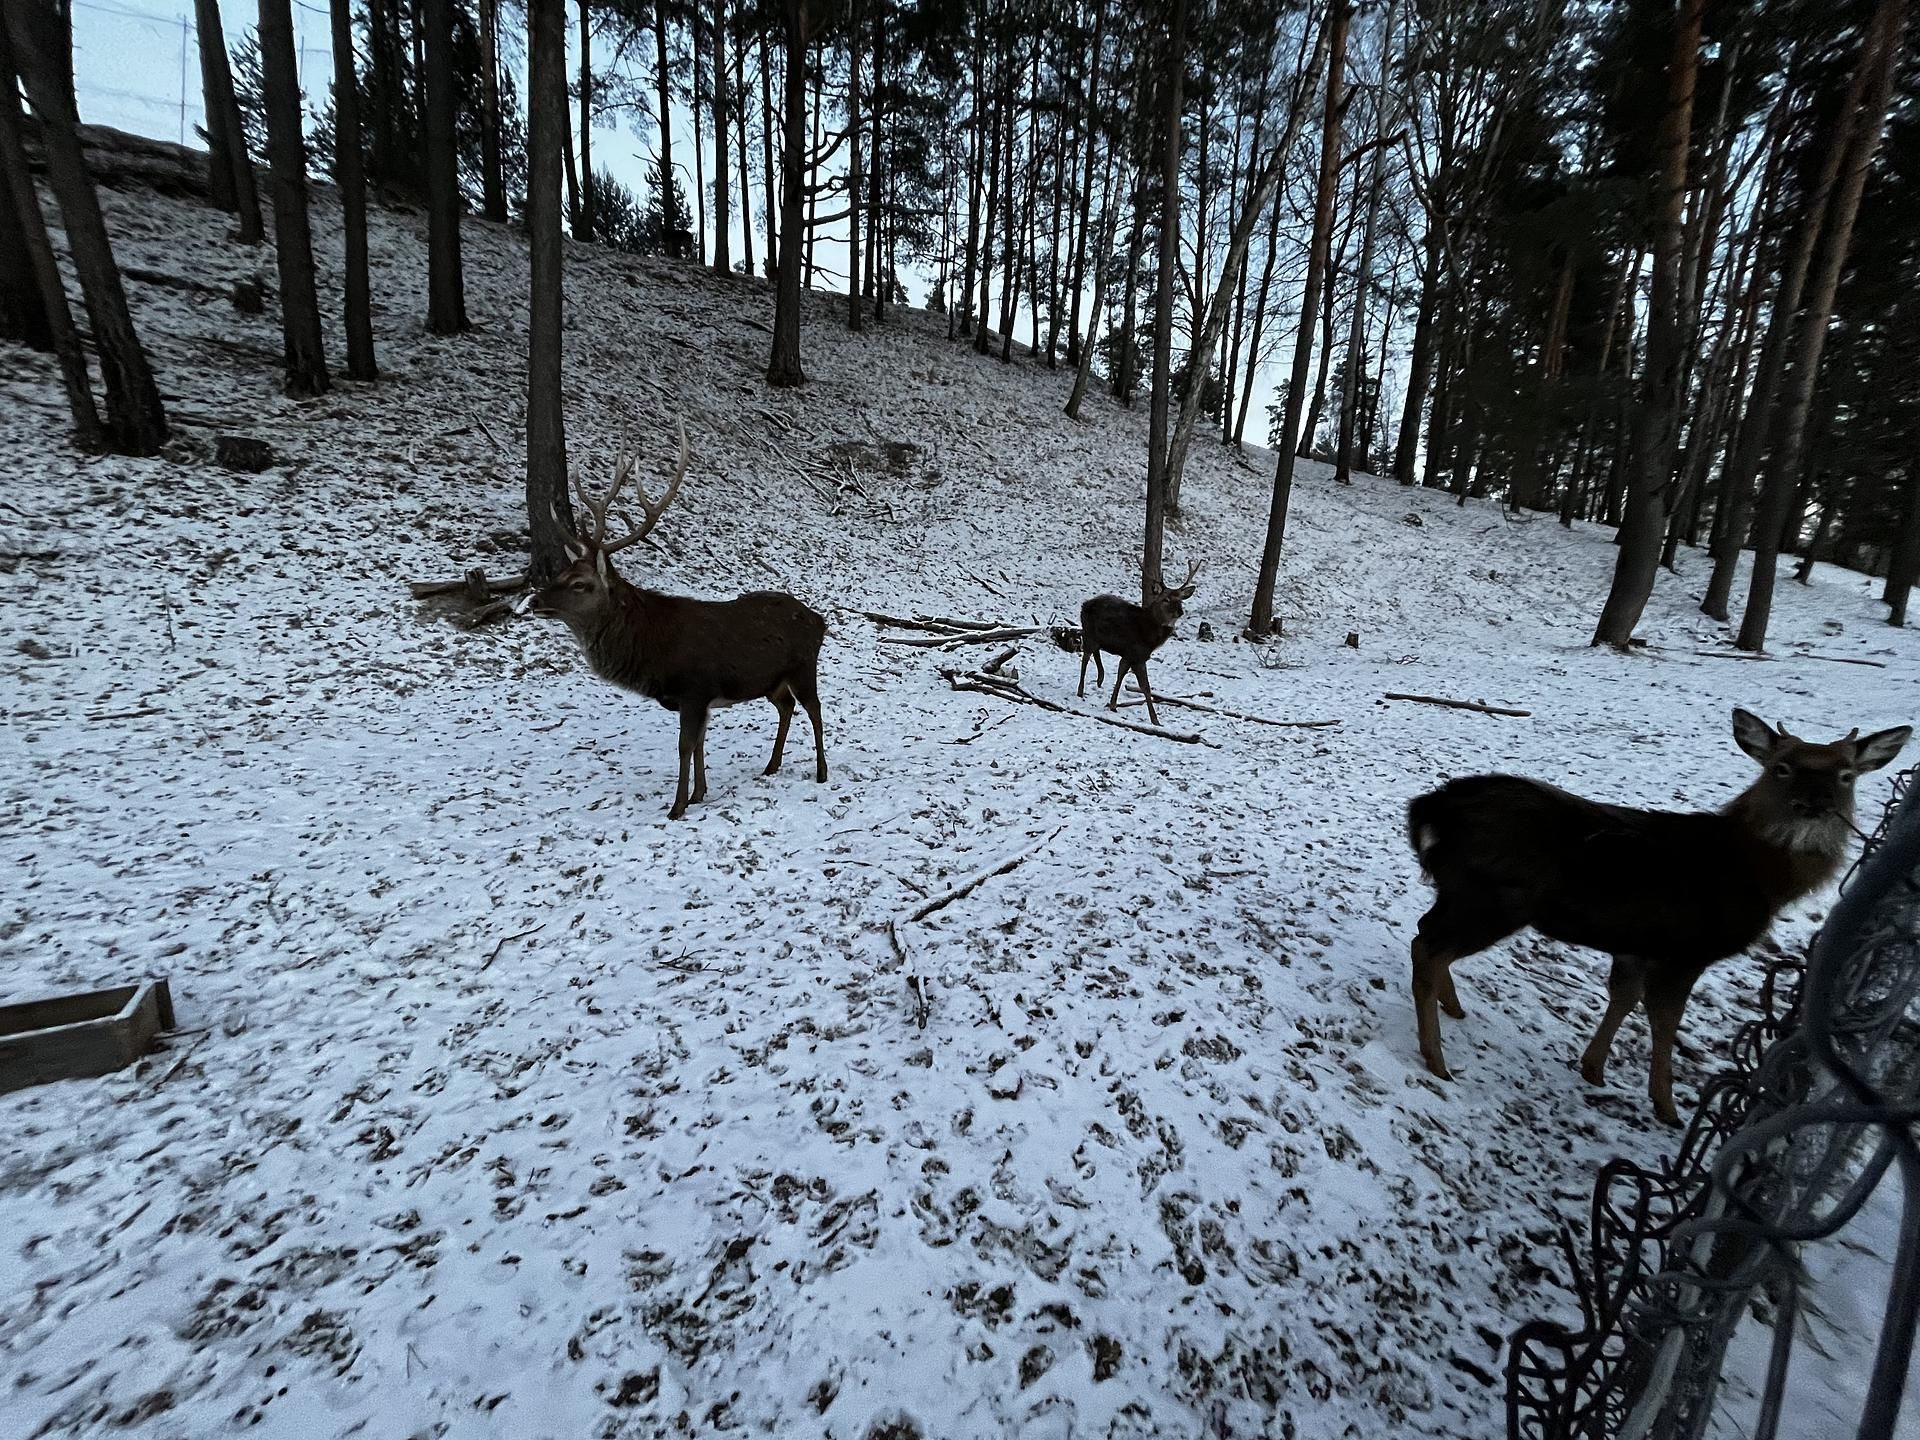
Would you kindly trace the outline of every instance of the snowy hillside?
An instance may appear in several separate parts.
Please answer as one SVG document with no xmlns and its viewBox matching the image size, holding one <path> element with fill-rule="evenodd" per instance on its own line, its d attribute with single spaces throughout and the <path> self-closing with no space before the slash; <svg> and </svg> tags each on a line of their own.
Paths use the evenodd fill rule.
<svg viewBox="0 0 1920 1440">
<path fill-rule="evenodd" d="M 1134 588 L 1144 418 L 1094 396 L 1080 425 L 1060 414 L 1070 376 L 979 359 L 918 312 L 854 338 L 824 295 L 808 311 L 803 392 L 762 385 L 771 306 L 763 287 L 575 247 L 567 251 L 569 458 L 599 482 L 622 438 L 658 467 L 682 418 L 695 456 L 682 498 L 626 573 L 689 594 L 786 587 L 826 612 L 827 785 L 798 763 L 763 779 L 772 707 L 722 711 L 709 734 L 710 799 L 672 824 L 673 719 L 593 679 L 560 626 L 523 618 L 469 634 L 404 582 L 520 567 L 526 263 L 517 234 L 467 226 L 469 337 L 426 337 L 423 221 L 380 214 L 373 238 L 382 382 L 297 406 L 278 395 L 276 316 L 238 317 L 222 296 L 132 283 L 136 318 L 181 426 L 176 462 L 80 459 L 63 445 L 60 394 L 38 357 L 0 350 L 0 707 L 0 996 L 168 974 L 184 1029 L 133 1070 L 0 1097 L 0 1431 L 7 1435 L 538 1436 L 1489 1436 L 1500 1429 L 1503 1338 L 1521 1318 L 1574 1307 L 1557 1285 L 1556 1215 L 1584 1216 L 1595 1163 L 1671 1145 L 1645 1102 L 1646 1022 L 1629 1024 L 1604 1091 L 1570 1068 L 1603 1003 L 1603 959 L 1528 938 L 1458 967 L 1467 1020 L 1445 1023 L 1455 1082 L 1432 1081 L 1415 1051 L 1406 947 L 1426 896 L 1402 833 L 1405 800 L 1445 775 L 1508 767 L 1623 802 L 1717 806 L 1752 776 L 1727 726 L 1736 702 L 1817 738 L 1915 720 L 1920 636 L 1881 625 L 1874 581 L 1830 570 L 1779 592 L 1774 659 L 1742 663 L 1695 608 L 1704 559 L 1663 578 L 1634 657 L 1586 648 L 1613 553 L 1607 538 L 1309 465 L 1296 488 L 1275 646 L 1240 644 L 1271 481 L 1270 457 L 1197 445 L 1169 563 L 1204 560 L 1197 600 L 1150 672 L 1165 695 L 1325 728 L 1282 729 L 1166 706 L 1189 745 L 950 689 L 939 670 L 991 658 L 886 644 L 861 611 L 1060 623 L 1092 592 Z M 272 260 L 237 250 L 214 213 L 154 196 L 107 195 L 122 263 L 225 285 Z M 1678 1063 L 1683 1108 L 1749 1001 L 1756 960 L 1713 971 L 1690 1007 Z M 1037 637 L 1012 662 L 1028 690 L 1076 709 L 1077 659 Z M 209 464 L 212 426 L 266 437 L 289 464 L 248 477 Z M 1467 697 L 1531 711 L 1517 719 L 1384 701 L 1387 690 Z M 921 921 L 888 922 L 1018 856 L 1022 862 Z M 322 293 L 337 295 L 338 213 L 321 199 Z M 917 1029 L 906 974 L 927 977 L 931 1016 Z M 1817 904 L 1780 927 L 1789 946 L 1810 934 Z M 1863 822 L 1886 790 L 1862 781 Z"/>
</svg>

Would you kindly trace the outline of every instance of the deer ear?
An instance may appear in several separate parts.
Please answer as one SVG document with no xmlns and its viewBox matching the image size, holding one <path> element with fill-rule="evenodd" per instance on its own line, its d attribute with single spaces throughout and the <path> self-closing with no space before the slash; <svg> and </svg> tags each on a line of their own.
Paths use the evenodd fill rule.
<svg viewBox="0 0 1920 1440">
<path fill-rule="evenodd" d="M 605 550 L 596 547 L 594 551 L 595 569 L 600 580 L 605 583 L 610 579 L 610 566 Z"/>
<path fill-rule="evenodd" d="M 1886 765 L 1898 755 L 1911 735 L 1911 727 L 1901 726 L 1877 732 L 1854 742 L 1856 768 L 1863 771 L 1877 769 Z"/>
<path fill-rule="evenodd" d="M 1761 764 L 1767 764 L 1781 737 L 1761 719 L 1745 709 L 1736 707 L 1732 713 L 1733 734 L 1737 744 L 1746 753 Z"/>
</svg>

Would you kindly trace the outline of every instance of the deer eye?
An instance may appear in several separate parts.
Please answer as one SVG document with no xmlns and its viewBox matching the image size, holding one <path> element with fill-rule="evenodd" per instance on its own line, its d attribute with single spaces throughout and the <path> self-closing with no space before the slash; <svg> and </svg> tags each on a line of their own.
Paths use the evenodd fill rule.
<svg viewBox="0 0 1920 1440">
<path fill-rule="evenodd" d="M 1855 771 L 1842 769 L 1838 774 L 1837 779 L 1841 785 L 1851 785 L 1855 778 Z"/>
<path fill-rule="evenodd" d="M 1794 773 L 1791 765 L 1785 762 L 1779 762 L 1772 767 L 1772 772 L 1777 778 L 1790 779 Z"/>
<path fill-rule="evenodd" d="M 569 588 L 576 592 L 583 593 L 590 592 L 593 588 L 591 582 L 583 581 L 576 581 L 571 583 Z"/>
</svg>

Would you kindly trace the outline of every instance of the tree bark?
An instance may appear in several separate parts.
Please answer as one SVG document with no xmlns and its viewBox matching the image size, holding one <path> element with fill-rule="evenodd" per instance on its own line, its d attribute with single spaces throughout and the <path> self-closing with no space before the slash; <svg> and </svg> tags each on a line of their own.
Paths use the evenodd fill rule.
<svg viewBox="0 0 1920 1440">
<path fill-rule="evenodd" d="M 1352 10 L 1349 0 L 1334 0 L 1326 25 L 1330 26 L 1329 62 L 1313 232 L 1276 468 L 1268 527 L 1247 632 L 1254 639 L 1265 638 L 1272 630 L 1274 597 L 1283 546 L 1313 342 L 1313 330 L 1331 245 L 1334 199 L 1338 176 L 1346 48 Z"/>
<path fill-rule="evenodd" d="M 750 101 L 745 82 L 745 39 L 734 48 L 734 82 L 733 91 L 737 140 L 736 152 L 741 204 L 742 243 L 744 272 L 751 277 L 755 272 L 751 184 L 748 136 L 748 114 Z"/>
<path fill-rule="evenodd" d="M 668 255 L 673 258 L 681 257 L 680 238 L 683 224 L 677 208 L 674 168 L 672 157 L 670 79 L 668 55 L 668 18 L 666 4 L 655 1 L 656 74 L 658 103 L 659 160 L 661 192 L 660 201 Z M 795 334 L 795 366 L 797 370 L 797 328 Z M 804 77 L 801 103 L 798 109 L 804 110 Z M 788 93 L 792 94 L 792 77 L 789 76 Z M 788 164 L 796 158 L 789 153 Z"/>
<path fill-rule="evenodd" d="M 1074 380 L 1065 412 L 1070 419 L 1077 419 L 1088 387 L 1097 331 L 1103 311 L 1108 270 L 1107 260 L 1117 229 L 1118 208 L 1116 203 L 1117 189 L 1113 169 L 1114 156 L 1110 149 L 1107 159 L 1102 208 L 1102 237 L 1095 252 L 1094 290 L 1087 334 L 1078 346 Z"/>
<path fill-rule="evenodd" d="M 728 153 L 728 80 L 726 64 L 726 0 L 715 0 L 715 16 L 713 24 L 713 112 L 714 152 L 713 156 L 715 241 L 713 267 L 721 275 L 731 274 Z"/>
<path fill-rule="evenodd" d="M 3 19 L 10 29 L 11 61 L 41 122 L 48 174 L 62 216 L 70 257 L 81 284 L 106 395 L 106 439 L 112 450 L 129 455 L 154 455 L 169 435 L 158 389 L 134 328 L 98 198 L 86 168 L 70 94 L 70 33 L 49 0 L 7 0 Z"/>
<path fill-rule="evenodd" d="M 343 209 L 345 261 L 344 310 L 349 376 L 356 381 L 372 381 L 378 377 L 371 325 L 369 263 L 365 183 L 350 0 L 330 0 L 330 16 L 334 64 L 335 126 L 334 169 Z"/>
<path fill-rule="evenodd" d="M 425 0 L 426 98 L 426 167 L 429 231 L 429 328 L 434 334 L 455 334 L 469 328 L 465 310 L 460 230 L 461 198 L 458 183 L 456 137 L 456 95 L 453 62 L 452 0 Z M 590 201 L 591 188 L 583 176 L 583 210 Z"/>
<path fill-rule="evenodd" d="M 1915 584 L 1920 582 L 1920 465 L 1909 465 L 1905 488 L 1905 507 L 1902 525 L 1890 559 L 1884 598 L 1889 607 L 1888 623 L 1896 628 L 1904 627 L 1910 594 Z"/>
<path fill-rule="evenodd" d="M 317 296 L 307 204 L 306 156 L 296 66 L 290 0 L 259 0 L 259 40 L 265 81 L 270 160 L 274 190 L 273 209 L 282 316 L 286 393 L 298 397 L 320 395 L 330 388 Z"/>
<path fill-rule="evenodd" d="M 775 118 L 770 80 L 770 25 L 762 31 L 760 46 L 760 74 L 763 115 L 762 133 L 763 165 L 765 184 L 765 212 L 767 228 L 766 263 L 770 275 L 777 274 L 781 262 L 779 216 L 782 207 L 774 162 L 773 137 Z"/>
<path fill-rule="evenodd" d="M 1236 448 L 1244 445 L 1244 432 L 1260 362 L 1261 343 L 1266 320 L 1271 285 L 1277 260 L 1279 226 L 1283 204 L 1277 195 L 1271 203 L 1261 279 L 1257 294 L 1244 366 L 1244 380 L 1238 412 L 1233 428 L 1232 441 Z"/>
<path fill-rule="evenodd" d="M 861 84 L 861 27 L 862 13 L 860 0 L 852 0 L 848 40 L 848 118 L 850 155 L 848 165 L 848 217 L 847 328 L 856 334 L 862 330 L 863 317 L 860 281 L 862 265 L 861 240 L 862 171 Z"/>
<path fill-rule="evenodd" d="M 194 0 L 209 151 L 209 177 L 211 201 L 219 209 L 237 213 L 239 228 L 237 238 L 241 244 L 258 244 L 263 237 L 263 224 L 251 162 L 247 152 L 217 0 Z"/>
<path fill-rule="evenodd" d="M 482 165 L 483 214 L 490 222 L 505 223 L 510 218 L 505 194 L 499 76 L 498 14 L 499 0 L 479 0 L 481 88 L 480 138 Z"/>
<path fill-rule="evenodd" d="M 1801 468 L 1805 433 L 1833 304 L 1869 173 L 1882 133 L 1906 20 L 1906 0 L 1881 0 L 1862 50 L 1858 73 L 1865 78 L 1863 98 L 1843 111 L 1842 162 L 1829 220 L 1822 232 L 1821 249 L 1795 335 L 1793 362 L 1786 384 L 1776 443 L 1771 451 L 1760 500 L 1747 605 L 1735 643 L 1744 652 L 1764 650 L 1786 510 Z"/>
<path fill-rule="evenodd" d="M 978 317 L 978 327 L 974 341 L 975 353 L 986 354 L 990 351 L 991 284 L 1001 165 L 1000 151 L 1004 110 L 1004 63 L 996 56 L 994 93 L 987 146 L 987 190 L 983 216 L 983 235 L 979 266 L 980 270 Z"/>
<path fill-rule="evenodd" d="M 0 143 L 0 335 L 38 352 L 55 352 L 53 304 L 65 312 L 64 289 L 49 294 L 38 268 L 38 251 L 44 248 L 51 260 L 50 244 L 23 148 L 17 158 L 25 188 L 22 196 L 16 196 L 14 186 L 14 146 L 21 146 L 22 122 L 17 81 L 10 61 L 0 65 L 0 126 L 8 127 Z M 10 58 L 11 51 L 0 23 L 0 54 Z M 85 389 L 84 361 L 79 372 Z M 87 390 L 87 402 L 91 409 L 91 392 Z M 71 332 L 70 312 L 65 319 Z"/>
<path fill-rule="evenodd" d="M 1100 92 L 1106 13 L 1109 0 L 1093 0 L 1095 13 L 1089 83 L 1083 98 L 1086 160 L 1080 198 L 1078 230 L 1068 269 L 1069 306 L 1067 363 L 1078 366 L 1082 292 L 1085 284 L 1085 266 L 1090 224 L 1096 153 L 1098 149 Z M 1076 377 L 1076 387 L 1084 391 L 1084 383 Z M 1096 324 L 1099 313 L 1097 303 L 1093 314 Z M 1095 258 L 1104 267 L 1103 254 Z M 1067 412 L 1073 415 L 1077 405 Z"/>
<path fill-rule="evenodd" d="M 1141 578 L 1144 602 L 1151 604 L 1165 592 L 1163 569 L 1164 527 L 1169 505 L 1168 443 L 1173 311 L 1179 233 L 1180 167 L 1187 14 L 1186 0 L 1173 0 L 1164 83 L 1166 91 L 1163 114 L 1160 235 L 1150 397 L 1144 541 Z"/>
<path fill-rule="evenodd" d="M 105 437 L 90 386 L 83 348 L 75 327 L 23 143 L 24 119 L 19 100 L 18 73 L 6 24 L 0 20 L 0 207 L 18 223 L 16 231 L 47 339 L 46 347 L 56 355 L 74 424 L 75 443 L 87 453 L 103 449 Z"/>
<path fill-rule="evenodd" d="M 591 62 L 591 21 L 588 0 L 578 0 L 579 34 L 578 130 L 580 194 L 578 240 L 590 242 L 593 238 L 595 225 L 595 178 L 591 156 L 591 137 L 592 123 L 591 100 L 593 81 Z"/>
<path fill-rule="evenodd" d="M 1432 369 L 1436 313 L 1439 297 L 1442 238 L 1440 218 L 1430 216 L 1424 240 L 1424 269 L 1421 279 L 1421 292 L 1409 358 L 1408 383 L 1395 450 L 1392 475 L 1402 484 L 1412 486 L 1420 429 L 1420 422 Z"/>
<path fill-rule="evenodd" d="M 1654 587 L 1671 499 L 1677 417 L 1684 362 L 1680 287 L 1689 141 L 1705 0 L 1683 0 L 1675 28 L 1669 61 L 1666 103 L 1661 126 L 1661 206 L 1654 233 L 1654 268 L 1643 391 L 1633 422 L 1633 467 L 1613 583 L 1591 642 L 1626 650 Z"/>
<path fill-rule="evenodd" d="M 801 270 L 805 248 L 802 236 L 807 125 L 806 56 L 811 20 L 807 0 L 784 0 L 785 30 L 785 96 L 782 211 L 781 228 L 787 242 L 780 248 L 776 292 L 776 305 L 768 383 L 777 387 L 797 387 L 805 382 L 800 353 Z"/>
<path fill-rule="evenodd" d="M 530 259 L 526 497 L 531 543 L 529 579 L 537 584 L 550 581 L 569 564 L 564 545 L 576 534 L 568 493 L 562 382 L 562 325 L 561 160 L 569 152 L 567 125 L 565 0 L 528 0 L 529 105 L 527 221 Z"/>
</svg>

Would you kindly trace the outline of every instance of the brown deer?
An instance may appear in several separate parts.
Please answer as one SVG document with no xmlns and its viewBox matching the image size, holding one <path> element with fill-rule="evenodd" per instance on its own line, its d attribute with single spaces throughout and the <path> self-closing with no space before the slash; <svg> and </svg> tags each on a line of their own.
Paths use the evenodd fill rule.
<svg viewBox="0 0 1920 1440">
<path fill-rule="evenodd" d="M 594 671 L 606 680 L 655 701 L 679 715 L 679 778 L 669 819 L 682 818 L 689 803 L 706 798 L 704 743 L 710 708 L 767 698 L 779 712 L 778 728 L 766 775 L 779 771 L 795 704 L 805 708 L 814 732 L 818 782 L 828 779 L 816 667 L 827 624 L 822 617 L 796 598 L 783 592 L 756 591 L 722 602 L 668 595 L 628 583 L 613 570 L 609 556 L 648 536 L 679 492 L 689 462 L 684 425 L 679 428 L 679 461 L 659 501 L 651 501 L 635 482 L 642 520 L 619 539 L 606 539 L 607 516 L 636 462 L 630 457 L 618 458 L 611 486 L 596 503 L 581 488 L 577 496 L 593 524 L 592 538 L 578 538 L 566 546 L 571 565 L 536 595 L 535 612 L 562 619 L 580 642 Z"/>
<path fill-rule="evenodd" d="M 1117 656 L 1116 682 L 1107 709 L 1117 711 L 1119 690 L 1130 671 L 1136 678 L 1147 705 L 1151 724 L 1159 725 L 1146 672 L 1146 660 L 1171 637 L 1184 604 L 1194 594 L 1198 563 L 1190 563 L 1188 573 L 1179 587 L 1164 589 L 1142 606 L 1109 594 L 1096 595 L 1081 606 L 1082 651 L 1078 695 L 1085 697 L 1085 672 L 1090 661 L 1096 669 L 1096 684 L 1104 684 L 1103 652 Z"/>
<path fill-rule="evenodd" d="M 1449 966 L 1529 927 L 1553 939 L 1610 953 L 1609 1003 L 1579 1065 L 1586 1082 L 1601 1085 L 1615 1032 L 1637 1005 L 1644 1003 L 1652 1029 L 1650 1096 L 1659 1119 L 1678 1124 L 1672 1093 L 1672 1051 L 1684 1008 L 1698 978 L 1711 963 L 1740 953 L 1763 935 L 1783 908 L 1832 881 L 1843 861 L 1853 820 L 1855 778 L 1890 763 L 1910 737 L 1905 726 L 1824 744 L 1804 741 L 1737 708 L 1732 715 L 1735 743 L 1765 768 L 1756 781 L 1719 812 L 1684 813 L 1635 809 L 1588 800 L 1539 782 L 1507 775 L 1464 776 L 1416 798 L 1408 807 L 1408 837 L 1437 893 L 1412 942 L 1412 987 L 1421 1055 L 1435 1077 L 1451 1078 L 1442 1050 L 1438 1011 L 1462 1018 Z"/>
</svg>

